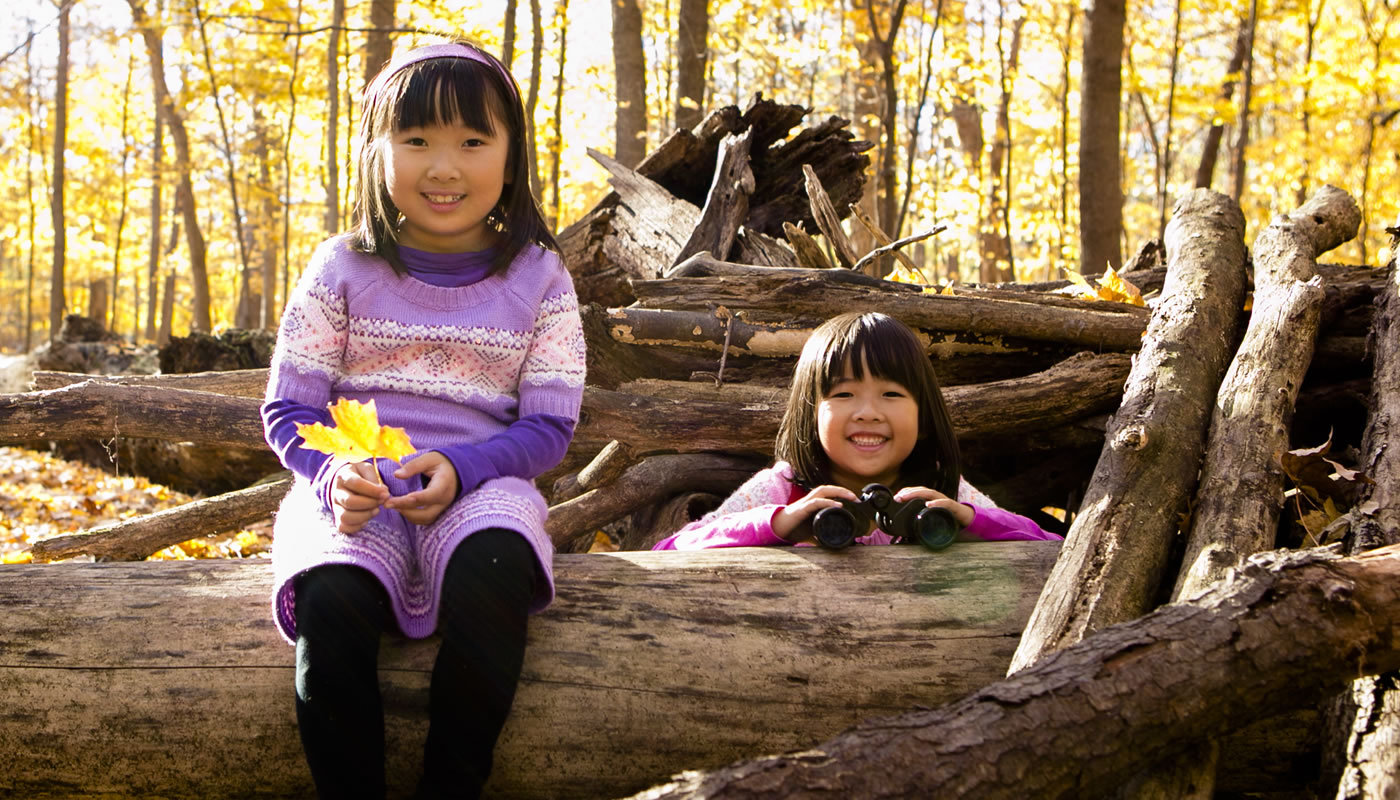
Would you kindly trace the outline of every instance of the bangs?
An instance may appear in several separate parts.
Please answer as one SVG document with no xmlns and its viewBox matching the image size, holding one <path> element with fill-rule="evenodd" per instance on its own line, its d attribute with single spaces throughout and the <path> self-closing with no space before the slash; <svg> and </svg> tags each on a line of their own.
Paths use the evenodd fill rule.
<svg viewBox="0 0 1400 800">
<path fill-rule="evenodd" d="M 489 66 L 464 58 L 439 58 L 422 62 L 404 70 L 395 96 L 384 110 L 390 119 L 381 121 L 380 130 L 398 131 L 407 128 L 459 124 L 496 136 L 496 121 L 504 121 L 507 117 Z"/>
<path fill-rule="evenodd" d="M 862 379 L 867 366 L 874 378 L 892 381 L 912 391 L 917 391 L 923 384 L 921 368 L 927 361 L 927 355 L 917 341 L 912 339 L 903 325 L 878 315 L 865 314 L 858 317 L 835 338 L 826 352 L 821 374 L 820 392 L 824 397 L 836 382 L 844 376 L 848 365 L 855 380 Z"/>
</svg>

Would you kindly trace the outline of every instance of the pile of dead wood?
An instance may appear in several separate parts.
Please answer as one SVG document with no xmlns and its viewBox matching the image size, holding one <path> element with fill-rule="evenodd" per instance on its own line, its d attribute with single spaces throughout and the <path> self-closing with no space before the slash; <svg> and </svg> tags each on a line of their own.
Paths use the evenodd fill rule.
<svg viewBox="0 0 1400 800">
<path fill-rule="evenodd" d="M 837 312 L 880 309 L 925 335 L 960 440 L 968 476 L 1002 505 L 1056 526 L 1040 508 L 1066 509 L 1074 520 L 1051 568 L 1005 591 L 998 603 L 1026 612 L 1013 624 L 1020 641 L 990 660 L 1018 673 L 940 712 L 885 723 L 882 729 L 918 731 L 908 740 L 858 730 L 810 752 L 693 776 L 689 789 L 776 780 L 788 791 L 841 778 L 890 782 L 845 786 L 853 796 L 908 789 L 941 796 L 1062 796 L 1174 777 L 1239 790 L 1240 757 L 1217 760 L 1219 738 L 1251 722 L 1282 731 L 1263 747 L 1312 759 L 1273 787 L 1292 791 L 1344 770 L 1320 767 L 1317 714 L 1298 722 L 1299 703 L 1336 693 L 1352 677 L 1396 666 L 1394 623 L 1368 569 L 1392 569 L 1393 552 L 1377 561 L 1310 554 L 1285 564 L 1312 576 L 1281 591 L 1255 567 L 1244 582 L 1222 583 L 1250 555 L 1279 545 L 1316 544 L 1297 535 L 1307 492 L 1286 483 L 1280 454 L 1331 439 L 1333 459 L 1367 474 L 1331 506 L 1345 512 L 1325 535 L 1352 552 L 1399 541 L 1391 403 L 1399 396 L 1392 317 L 1400 308 L 1393 271 L 1318 264 L 1318 257 L 1354 236 L 1361 216 L 1350 196 L 1329 187 L 1246 243 L 1243 216 L 1230 198 L 1201 189 L 1181 199 L 1163 242 L 1146 245 L 1127 276 L 1148 294 L 1150 308 L 1077 299 L 1047 286 L 955 287 L 951 295 L 877 279 L 838 225 L 860 194 L 865 149 L 837 118 L 794 133 L 804 110 L 760 101 L 745 112 L 730 108 L 675 136 L 634 171 L 599 157 L 613 175 L 614 193 L 560 238 L 584 306 L 589 372 L 582 417 L 565 463 L 540 481 L 552 505 L 547 526 L 561 552 L 584 551 L 605 531 L 625 550 L 641 550 L 708 508 L 770 458 L 791 366 L 810 329 Z M 767 575 L 705 635 L 732 642 L 734 650 L 676 645 L 696 629 L 688 619 L 719 599 L 714 591 L 684 609 L 634 611 L 650 588 L 685 586 L 721 568 L 699 555 L 618 553 L 620 573 L 562 590 L 552 617 L 618 627 L 639 651 L 597 669 L 631 671 L 650 657 L 681 682 L 660 706 L 685 702 L 683 685 L 695 671 L 751 670 L 769 688 L 811 685 L 818 653 L 799 654 L 803 668 L 771 662 L 752 646 L 753 604 L 807 569 L 856 569 L 861 584 L 928 586 L 927 614 L 950 577 L 892 577 L 890 555 L 814 553 L 777 566 L 761 560 Z M 65 373 L 35 373 L 35 391 L 0 398 L 0 443 L 82 437 L 143 436 L 264 449 L 257 409 L 266 373 L 243 371 L 102 379 Z M 35 559 L 137 559 L 198 532 L 212 534 L 265 518 L 287 489 L 280 479 L 150 517 L 34 544 Z M 1366 748 L 1394 697 L 1382 689 L 1355 689 L 1363 714 L 1341 710 L 1323 716 L 1360 730 L 1349 753 L 1351 776 L 1394 766 Z M 770 610 L 795 636 L 832 637 L 844 623 L 796 619 L 791 598 Z M 965 665 L 932 666 L 899 635 L 880 658 L 966 677 Z M 714 768 L 744 752 L 719 748 L 664 760 L 666 769 Z M 667 737 L 643 700 L 627 695 L 608 714 L 647 720 L 643 741 Z M 753 736 L 752 756 L 834 734 L 800 725 L 801 742 Z M 1039 728 L 1049 739 L 1023 757 L 997 750 Z M 1077 707 L 1033 704 L 1063 695 L 1066 679 L 1089 694 Z M 832 703 L 865 709 L 874 688 L 867 683 Z M 966 744 L 998 706 L 1009 725 Z M 249 730 L 288 733 L 287 719 L 249 719 Z M 874 595 L 847 610 L 854 621 L 890 602 Z M 544 692 L 530 737 L 549 715 L 558 709 Z M 559 774 L 559 765 L 524 762 L 524 775 Z M 560 580 L 594 562 L 563 556 Z M 569 664 L 588 648 L 561 631 Z M 531 639 L 532 659 L 556 656 L 547 641 Z M 1174 666 L 1138 673 L 1142 653 Z M 942 741 L 938 756 L 899 742 Z M 900 247 L 865 221 L 887 255 Z M 879 751 L 881 768 L 845 768 Z M 895 703 L 943 704 L 950 698 L 931 694 Z M 639 788 L 630 773 L 607 792 Z M 804 694 L 803 703 L 822 706 L 831 698 Z M 33 566 L 24 581 L 55 574 Z M 1064 748 L 1081 731 L 1085 750 Z M 948 567 L 971 554 L 954 547 Z"/>
</svg>

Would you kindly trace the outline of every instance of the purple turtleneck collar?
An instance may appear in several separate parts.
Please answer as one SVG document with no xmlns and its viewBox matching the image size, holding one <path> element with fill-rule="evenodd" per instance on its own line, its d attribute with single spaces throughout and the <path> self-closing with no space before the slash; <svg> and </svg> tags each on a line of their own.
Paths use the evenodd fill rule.
<svg viewBox="0 0 1400 800">
<path fill-rule="evenodd" d="M 399 245 L 399 256 L 409 275 L 420 281 L 439 287 L 461 287 L 476 283 L 489 275 L 493 260 L 497 252 L 494 248 L 474 252 L 456 253 L 436 253 Z"/>
</svg>

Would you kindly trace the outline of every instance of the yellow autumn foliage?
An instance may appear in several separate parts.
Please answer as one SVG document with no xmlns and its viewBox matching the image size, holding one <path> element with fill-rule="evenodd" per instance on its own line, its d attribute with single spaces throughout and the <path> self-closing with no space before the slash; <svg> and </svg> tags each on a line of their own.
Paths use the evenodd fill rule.
<svg viewBox="0 0 1400 800">
<path fill-rule="evenodd" d="M 363 403 L 345 398 L 341 398 L 328 408 L 335 426 L 327 426 L 321 423 L 297 423 L 297 432 L 305 441 L 306 447 L 349 461 L 360 461 L 378 458 L 386 458 L 397 462 L 416 451 L 404 429 L 379 424 L 375 402 L 371 400 Z"/>
</svg>

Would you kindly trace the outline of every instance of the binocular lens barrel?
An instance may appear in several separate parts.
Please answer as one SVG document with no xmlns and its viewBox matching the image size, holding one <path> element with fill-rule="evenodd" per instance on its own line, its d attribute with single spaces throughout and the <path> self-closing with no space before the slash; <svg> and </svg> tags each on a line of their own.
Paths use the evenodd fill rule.
<svg viewBox="0 0 1400 800">
<path fill-rule="evenodd" d="M 856 537 L 856 523 L 854 515 L 848 510 L 842 507 L 831 507 L 820 510 L 813 518 L 813 533 L 819 544 L 830 549 L 842 549 L 848 547 Z"/>
<path fill-rule="evenodd" d="M 944 508 L 925 508 L 918 515 L 915 522 L 917 539 L 928 549 L 937 551 L 947 548 L 956 538 L 959 527 L 955 518 L 951 512 Z"/>
</svg>

